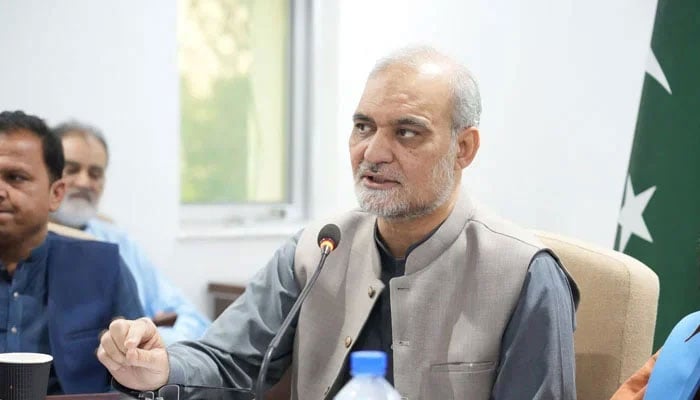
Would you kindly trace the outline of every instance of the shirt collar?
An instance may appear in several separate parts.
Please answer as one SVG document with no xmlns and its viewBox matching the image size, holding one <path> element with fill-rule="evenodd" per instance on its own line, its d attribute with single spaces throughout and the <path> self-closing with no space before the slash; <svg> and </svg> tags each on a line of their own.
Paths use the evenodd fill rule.
<svg viewBox="0 0 700 400">
<path fill-rule="evenodd" d="M 398 258 L 394 257 L 387 247 L 378 229 L 378 223 L 379 222 L 375 221 L 374 230 L 374 239 L 378 249 L 379 249 L 380 253 L 396 262 L 405 260 L 411 252 L 433 236 L 434 233 L 439 229 L 442 224 L 442 222 L 425 236 L 421 239 L 414 243 L 409 246 L 404 257 L 402 258 Z"/>
<path fill-rule="evenodd" d="M 51 232 L 48 232 L 44 239 L 42 243 L 31 251 L 29 256 L 21 262 L 26 263 L 33 263 L 40 262 L 46 259 L 48 253 L 49 241 L 50 236 L 55 234 Z"/>
<path fill-rule="evenodd" d="M 47 258 L 49 243 L 48 245 L 49 236 L 54 235 L 52 232 L 48 232 L 44 239 L 42 243 L 31 251 L 29 255 L 26 259 L 22 260 L 18 263 L 18 267 L 23 264 L 35 264 L 43 261 Z M 11 278 L 4 264 L 0 261 L 0 279 L 11 280 Z"/>
</svg>

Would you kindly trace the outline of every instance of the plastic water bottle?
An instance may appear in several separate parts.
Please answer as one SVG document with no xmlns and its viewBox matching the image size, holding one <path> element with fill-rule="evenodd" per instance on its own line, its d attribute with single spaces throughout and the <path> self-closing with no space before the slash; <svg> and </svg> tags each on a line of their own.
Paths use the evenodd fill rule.
<svg viewBox="0 0 700 400">
<path fill-rule="evenodd" d="M 400 400 L 400 394 L 386 381 L 385 376 L 387 365 L 387 357 L 385 353 L 380 351 L 358 351 L 352 353 L 350 361 L 352 379 L 346 384 L 334 398 L 334 400 Z"/>
</svg>

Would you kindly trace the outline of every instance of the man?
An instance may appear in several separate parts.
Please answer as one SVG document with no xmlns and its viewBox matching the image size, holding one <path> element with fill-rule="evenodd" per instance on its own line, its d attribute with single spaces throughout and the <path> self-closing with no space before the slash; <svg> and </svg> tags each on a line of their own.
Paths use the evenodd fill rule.
<svg viewBox="0 0 700 400">
<path fill-rule="evenodd" d="M 459 191 L 462 170 L 472 163 L 479 147 L 478 123 L 481 106 L 476 82 L 465 68 L 430 48 L 406 49 L 378 63 L 369 78 L 353 119 L 354 125 L 349 142 L 357 196 L 362 210 L 350 212 L 335 219 L 312 224 L 285 244 L 249 285 L 244 295 L 223 313 L 201 341 L 171 346 L 166 351 L 152 324 L 145 320 L 113 322 L 101 341 L 98 356 L 122 385 L 138 390 L 152 389 L 167 383 L 250 387 L 258 372 L 264 351 L 320 258 L 315 236 L 324 222 L 334 222 L 342 230 L 342 242 L 329 257 L 294 326 L 273 355 L 266 385 L 272 385 L 291 364 L 293 399 L 330 399 L 349 378 L 346 363 L 350 350 L 381 349 L 389 355 L 388 378 L 405 399 L 571 399 L 575 398 L 573 334 L 576 287 L 556 260 L 531 234 L 488 213 Z"/>
<path fill-rule="evenodd" d="M 654 355 L 618 389 L 610 400 L 640 400 L 644 399 L 653 400 L 688 400 L 692 399 L 700 400 L 700 310 L 686 316 L 674 327 L 660 350 Z"/>
<path fill-rule="evenodd" d="M 681 399 L 683 400 L 700 399 L 700 310 L 683 317 L 672 330 L 659 353 L 647 385 L 645 398 L 651 400 Z"/>
<path fill-rule="evenodd" d="M 199 312 L 194 305 L 183 296 L 180 290 L 171 284 L 151 262 L 139 246 L 125 233 L 112 224 L 97 217 L 98 204 L 104 190 L 105 176 L 109 156 L 107 143 L 103 135 L 96 128 L 74 121 L 61 124 L 54 129 L 54 133 L 61 139 L 66 160 L 63 178 L 66 183 L 66 195 L 59 209 L 51 215 L 51 219 L 55 222 L 85 231 L 99 240 L 118 244 L 120 253 L 135 278 L 142 304 L 147 316 L 157 321 L 172 313 L 178 315 L 173 326 L 159 326 L 160 332 L 167 344 L 182 340 L 200 338 L 211 322 Z"/>
<path fill-rule="evenodd" d="M 116 317 L 138 318 L 143 315 L 133 278 L 120 259 L 117 247 L 111 244 L 71 239 L 47 232 L 48 214 L 59 206 L 66 189 L 61 177 L 64 161 L 61 144 L 41 119 L 18 111 L 0 113 L 0 352 L 37 352 L 50 354 L 54 357 L 47 390 L 49 394 L 109 391 L 109 374 L 94 355 L 99 334 Z"/>
</svg>

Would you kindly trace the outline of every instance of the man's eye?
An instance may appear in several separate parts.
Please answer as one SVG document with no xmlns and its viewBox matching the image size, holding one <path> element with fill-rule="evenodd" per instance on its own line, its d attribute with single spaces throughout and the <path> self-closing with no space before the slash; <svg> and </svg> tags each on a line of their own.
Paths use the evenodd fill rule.
<svg viewBox="0 0 700 400">
<path fill-rule="evenodd" d="M 405 138 L 412 138 L 418 135 L 417 134 L 415 131 L 414 131 L 406 129 L 399 129 L 397 133 L 400 137 Z"/>
<path fill-rule="evenodd" d="M 16 174 L 11 174 L 10 176 L 9 174 L 9 179 L 14 182 L 23 182 L 27 180 L 24 176 Z"/>
<path fill-rule="evenodd" d="M 367 124 L 363 123 L 356 123 L 355 126 L 355 130 L 360 133 L 363 133 L 367 131 L 368 129 L 368 128 Z"/>
</svg>

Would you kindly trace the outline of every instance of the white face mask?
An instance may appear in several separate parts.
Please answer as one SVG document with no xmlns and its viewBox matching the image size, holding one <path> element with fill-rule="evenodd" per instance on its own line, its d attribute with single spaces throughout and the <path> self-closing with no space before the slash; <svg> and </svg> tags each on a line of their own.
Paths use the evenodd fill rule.
<svg viewBox="0 0 700 400">
<path fill-rule="evenodd" d="M 61 224 L 76 228 L 83 228 L 90 219 L 94 218 L 97 214 L 97 200 L 95 194 L 81 189 L 72 189 L 67 192 L 58 210 L 50 214 L 53 220 Z"/>
</svg>

